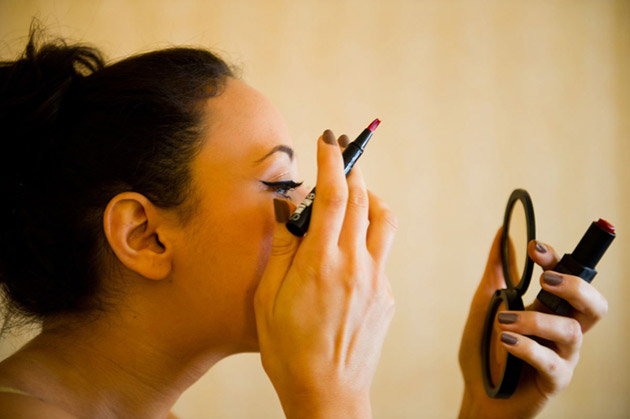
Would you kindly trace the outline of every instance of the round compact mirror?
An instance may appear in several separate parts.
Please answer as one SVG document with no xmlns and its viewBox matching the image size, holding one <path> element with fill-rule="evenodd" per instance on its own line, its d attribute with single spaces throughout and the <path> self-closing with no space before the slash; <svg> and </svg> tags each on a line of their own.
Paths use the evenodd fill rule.
<svg viewBox="0 0 630 419">
<path fill-rule="evenodd" d="M 524 307 L 521 297 L 526 291 L 529 285 L 533 269 L 533 261 L 527 256 L 527 246 L 530 241 L 535 239 L 535 224 L 533 208 L 530 196 L 525 190 L 517 189 L 510 195 L 505 213 L 501 241 L 501 258 L 504 275 L 507 288 L 496 291 L 490 302 L 486 316 L 482 338 L 482 375 L 487 395 L 494 398 L 509 398 L 515 390 L 519 379 L 522 366 L 522 361 L 507 352 L 500 342 L 501 331 L 498 326 L 497 315 L 500 311 L 508 310 L 513 311 L 523 311 Z"/>
</svg>

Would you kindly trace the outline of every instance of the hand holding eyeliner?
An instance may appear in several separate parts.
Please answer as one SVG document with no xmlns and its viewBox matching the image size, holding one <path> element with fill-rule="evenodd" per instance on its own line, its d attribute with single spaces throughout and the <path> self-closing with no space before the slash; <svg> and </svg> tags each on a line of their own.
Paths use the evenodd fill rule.
<svg viewBox="0 0 630 419">
<path fill-rule="evenodd" d="M 343 152 L 344 170 L 346 177 L 363 152 L 374 131 L 380 123 L 380 119 L 375 119 L 367 128 L 363 130 L 356 139 L 347 146 Z M 316 192 L 316 188 L 313 188 L 301 204 L 297 208 L 291 216 L 286 224 L 288 230 L 296 236 L 301 237 L 307 232 L 310 222 L 312 207 Z"/>
<path fill-rule="evenodd" d="M 552 270 L 561 273 L 578 276 L 590 284 L 597 272 L 594 268 L 608 248 L 616 236 L 615 231 L 615 227 L 603 219 L 597 221 L 592 223 L 576 247 L 573 253 L 564 255 L 560 261 Z M 555 313 L 566 316 L 570 314 L 573 308 L 567 301 L 544 290 L 541 290 L 536 298 Z"/>
</svg>

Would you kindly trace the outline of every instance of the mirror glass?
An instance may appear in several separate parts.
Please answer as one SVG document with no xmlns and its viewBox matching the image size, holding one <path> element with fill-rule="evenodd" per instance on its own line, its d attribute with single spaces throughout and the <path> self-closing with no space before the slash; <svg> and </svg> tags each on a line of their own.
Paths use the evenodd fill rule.
<svg viewBox="0 0 630 419">
<path fill-rule="evenodd" d="M 513 286 L 517 287 L 523 275 L 527 259 L 527 221 L 523 204 L 519 199 L 514 204 L 511 215 L 508 231 L 509 242 L 508 251 L 508 257 Z"/>
</svg>

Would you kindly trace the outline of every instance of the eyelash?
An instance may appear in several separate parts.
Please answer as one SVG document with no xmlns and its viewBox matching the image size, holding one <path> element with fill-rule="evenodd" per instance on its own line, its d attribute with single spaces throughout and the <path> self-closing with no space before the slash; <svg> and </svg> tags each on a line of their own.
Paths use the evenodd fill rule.
<svg viewBox="0 0 630 419">
<path fill-rule="evenodd" d="M 296 182 L 289 180 L 290 181 L 269 182 L 265 181 L 261 181 L 262 184 L 266 185 L 269 189 L 278 194 L 287 200 L 291 200 L 291 198 L 287 193 L 297 188 L 303 184 L 303 182 Z"/>
</svg>

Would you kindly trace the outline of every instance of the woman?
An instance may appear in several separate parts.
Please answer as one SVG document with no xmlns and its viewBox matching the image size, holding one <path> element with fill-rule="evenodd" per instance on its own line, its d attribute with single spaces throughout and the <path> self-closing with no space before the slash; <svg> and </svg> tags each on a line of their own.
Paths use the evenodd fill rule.
<svg viewBox="0 0 630 419">
<path fill-rule="evenodd" d="M 42 320 L 42 333 L 0 365 L 0 410 L 8 417 L 166 417 L 181 393 L 223 357 L 239 352 L 260 351 L 263 366 L 275 388 L 287 417 L 370 417 L 369 389 L 395 305 L 384 267 L 397 225 L 394 217 L 381 200 L 367 191 L 358 166 L 344 178 L 340 148 L 349 140 L 326 131 L 317 141 L 317 195 L 308 236 L 298 240 L 283 226 L 294 205 L 304 197 L 290 140 L 282 118 L 263 96 L 233 75 L 227 64 L 205 50 L 174 48 L 138 55 L 106 67 L 97 50 L 55 42 L 39 46 L 33 34 L 23 57 L 0 67 L 0 117 L 8 131 L 3 142 L 2 189 L 10 204 L 2 209 L 0 275 L 11 313 Z M 542 287 L 569 300 L 578 309 L 574 319 L 527 311 L 498 326 L 506 331 L 505 348 L 534 366 L 510 401 L 487 399 L 481 383 L 478 349 L 485 308 L 493 291 L 503 286 L 496 239 L 462 339 L 460 361 L 466 384 L 461 416 L 533 416 L 554 393 L 567 386 L 578 356 L 582 333 L 605 313 L 606 301 L 589 285 L 574 277 L 561 275 L 562 283 Z M 557 259 L 551 247 L 530 242 L 530 256 L 545 269 Z M 541 337 L 550 343 L 541 345 L 525 335 Z"/>
</svg>

